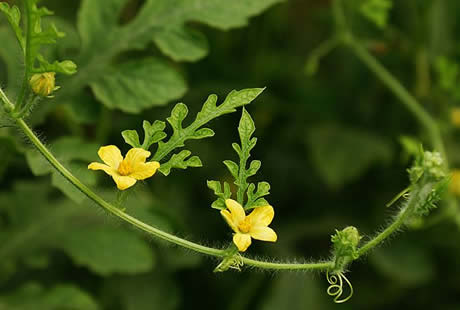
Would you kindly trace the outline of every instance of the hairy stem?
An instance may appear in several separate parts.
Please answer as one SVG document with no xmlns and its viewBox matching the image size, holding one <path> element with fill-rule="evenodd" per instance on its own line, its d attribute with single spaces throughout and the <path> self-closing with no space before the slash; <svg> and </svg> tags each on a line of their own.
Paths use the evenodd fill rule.
<svg viewBox="0 0 460 310">
<path fill-rule="evenodd" d="M 21 117 L 15 119 L 17 124 L 38 150 L 58 172 L 70 182 L 74 186 L 98 205 L 113 215 L 143 231 L 151 235 L 199 253 L 221 258 L 226 256 L 226 251 L 221 249 L 214 248 L 201 245 L 176 236 L 149 225 L 125 213 L 115 206 L 106 201 L 85 185 L 66 168 L 62 165 L 39 139 Z M 246 265 L 263 269 L 284 270 L 327 270 L 332 266 L 332 262 L 324 262 L 300 264 L 292 263 L 276 263 L 257 260 L 244 257 L 242 259 Z M 2 91 L 0 91 L 1 98 L 6 105 L 11 104 Z"/>
<path fill-rule="evenodd" d="M 11 102 L 4 92 L 0 86 L 0 98 L 3 104 L 3 107 L 5 111 L 9 114 L 14 110 L 14 104 L 12 103 Z"/>
<path fill-rule="evenodd" d="M 14 118 L 17 124 L 38 150 L 49 162 L 54 168 L 74 186 L 94 202 L 111 214 L 141 230 L 151 235 L 191 250 L 200 253 L 220 258 L 225 258 L 228 254 L 225 249 L 220 249 L 204 246 L 173 235 L 147 224 L 125 213 L 120 209 L 106 201 L 85 185 L 60 163 L 54 156 L 38 138 L 22 118 Z M 404 225 L 405 221 L 413 212 L 417 205 L 425 202 L 428 193 L 432 191 L 432 187 L 425 186 L 415 191 L 406 207 L 402 209 L 392 224 L 373 238 L 358 250 L 358 257 L 363 255 L 378 245 Z M 280 263 L 265 261 L 242 257 L 242 260 L 245 265 L 261 269 L 282 270 L 331 271 L 335 265 L 333 261 L 309 263 Z M 13 106 L 0 87 L 0 98 L 5 106 L 10 108 Z"/>
<path fill-rule="evenodd" d="M 444 144 L 442 139 L 441 132 L 439 127 L 431 116 L 410 92 L 371 54 L 363 46 L 358 40 L 353 37 L 352 31 L 346 22 L 345 16 L 341 0 L 334 0 L 332 7 L 338 35 L 342 40 L 345 45 L 349 46 L 354 53 L 379 79 L 406 107 L 415 117 L 425 129 L 429 136 L 431 142 L 436 151 L 440 152 L 444 160 L 445 169 L 449 168 Z"/>
<path fill-rule="evenodd" d="M 440 130 L 438 126 L 434 120 L 424 108 L 419 103 L 414 96 L 410 94 L 402 84 L 384 67 L 378 62 L 376 58 L 367 51 L 360 43 L 355 40 L 346 41 L 348 46 L 352 49 L 356 56 L 379 78 L 408 109 L 416 118 L 428 133 L 431 142 L 436 151 L 440 152 L 444 159 L 446 157 L 446 153 Z M 447 159 L 444 162 L 447 167 Z"/>
<path fill-rule="evenodd" d="M 392 234 L 399 230 L 405 223 L 410 216 L 414 214 L 414 210 L 419 206 L 424 204 L 428 198 L 429 194 L 433 191 L 433 183 L 427 183 L 422 186 L 417 186 L 413 191 L 406 205 L 401 210 L 393 222 L 389 226 L 376 236 L 364 245 L 360 247 L 357 253 L 359 257 L 363 255 L 370 250 L 374 248 L 381 243 Z"/>
</svg>

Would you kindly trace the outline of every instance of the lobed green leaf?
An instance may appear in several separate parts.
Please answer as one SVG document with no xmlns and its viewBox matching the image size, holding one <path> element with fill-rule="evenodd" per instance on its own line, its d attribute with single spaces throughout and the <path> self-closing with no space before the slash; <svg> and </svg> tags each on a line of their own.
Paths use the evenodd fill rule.
<svg viewBox="0 0 460 310">
<path fill-rule="evenodd" d="M 374 23 L 377 27 L 381 28 L 385 28 L 388 22 L 389 12 L 393 6 L 393 0 L 365 0 L 360 9 L 362 15 L 366 17 L 370 21 Z"/>
<path fill-rule="evenodd" d="M 269 204 L 263 197 L 269 194 L 270 186 L 268 182 L 259 182 L 257 190 L 255 193 L 255 184 L 246 182 L 248 178 L 255 175 L 259 170 L 261 166 L 261 161 L 257 160 L 252 160 L 247 168 L 247 162 L 250 156 L 250 151 L 256 146 L 257 139 L 251 135 L 255 132 L 255 124 L 249 113 L 243 107 L 241 119 L 239 123 L 238 130 L 241 142 L 241 146 L 236 143 L 231 144 L 233 148 L 238 155 L 240 160 L 238 164 L 230 160 L 225 160 L 224 163 L 235 180 L 234 183 L 238 188 L 237 193 L 237 200 L 246 210 L 262 206 L 265 206 Z M 228 196 L 224 196 L 219 182 L 215 181 L 208 181 L 208 187 L 213 190 L 215 195 L 219 197 L 212 205 L 213 208 L 220 209 L 225 209 L 225 199 L 229 199 L 231 195 L 229 185 L 224 181 L 224 188 L 228 185 Z"/>
<path fill-rule="evenodd" d="M 138 133 L 134 130 L 125 130 L 121 133 L 125 142 L 130 145 L 134 148 L 139 148 L 141 147 Z"/>
<path fill-rule="evenodd" d="M 21 14 L 19 9 L 16 5 L 10 6 L 8 3 L 4 2 L 0 2 L 0 11 L 4 13 L 15 34 L 18 41 L 23 51 L 25 51 L 25 40 L 22 29 L 20 24 L 21 18 Z"/>
<path fill-rule="evenodd" d="M 226 182 L 222 183 L 224 184 L 223 189 L 220 182 L 218 181 L 209 181 L 208 179 L 207 184 L 208 188 L 210 188 L 218 198 L 218 199 L 213 202 L 211 206 L 211 207 L 215 209 L 222 210 L 226 209 L 225 200 L 231 198 L 231 196 L 230 185 Z"/>
<path fill-rule="evenodd" d="M 198 156 L 193 156 L 189 158 L 188 158 L 191 154 L 192 153 L 188 150 L 182 150 L 181 152 L 177 154 L 173 154 L 169 161 L 164 164 L 161 164 L 159 171 L 165 175 L 165 176 L 169 175 L 170 172 L 172 168 L 185 169 L 189 167 L 201 167 L 202 163 Z"/>
</svg>

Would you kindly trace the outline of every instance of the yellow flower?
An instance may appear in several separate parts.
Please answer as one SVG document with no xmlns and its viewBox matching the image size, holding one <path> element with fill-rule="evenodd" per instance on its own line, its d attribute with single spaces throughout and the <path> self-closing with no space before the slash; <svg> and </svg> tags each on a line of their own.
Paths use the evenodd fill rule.
<svg viewBox="0 0 460 310">
<path fill-rule="evenodd" d="M 133 148 L 129 150 L 124 159 L 119 149 L 113 145 L 108 145 L 100 148 L 98 152 L 99 157 L 103 160 L 105 164 L 94 162 L 89 165 L 87 169 L 96 170 L 102 170 L 112 177 L 116 184 L 118 189 L 124 190 L 134 185 L 139 180 L 143 180 L 154 175 L 156 171 L 160 166 L 159 162 L 154 161 L 146 163 L 146 160 L 152 153 L 141 148 Z"/>
<path fill-rule="evenodd" d="M 258 240 L 274 242 L 277 241 L 277 235 L 273 230 L 267 226 L 272 222 L 274 215 L 274 211 L 273 207 L 269 205 L 256 208 L 250 214 L 246 216 L 244 209 L 239 203 L 231 199 L 227 199 L 225 203 L 228 209 L 221 211 L 221 214 L 229 225 L 234 231 L 233 241 L 240 251 L 243 252 L 251 245 L 251 237 Z"/>
</svg>

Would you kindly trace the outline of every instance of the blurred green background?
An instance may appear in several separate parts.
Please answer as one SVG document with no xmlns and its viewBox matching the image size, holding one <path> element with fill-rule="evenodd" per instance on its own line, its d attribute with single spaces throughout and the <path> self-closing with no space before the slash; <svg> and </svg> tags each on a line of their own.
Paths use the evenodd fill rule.
<svg viewBox="0 0 460 310">
<path fill-rule="evenodd" d="M 109 62 L 112 66 L 154 55 L 176 73 L 176 84 L 184 88 L 156 105 L 130 113 L 107 108 L 86 84 L 73 94 L 71 90 L 74 77 L 56 80 L 63 88 L 54 100 L 45 100 L 28 120 L 55 154 L 82 179 L 111 201 L 115 199 L 113 182 L 104 174 L 86 171 L 86 164 L 96 159 L 99 145 L 116 144 L 125 152 L 129 149 L 119 133 L 126 129 L 141 129 L 142 120 L 165 120 L 175 102 L 182 101 L 190 107 L 192 118 L 210 93 L 216 93 L 221 100 L 233 89 L 268 87 L 248 108 L 256 123 L 258 143 L 251 156 L 262 161 L 262 168 L 253 181 L 266 180 L 273 186 L 268 201 L 274 206 L 276 215 L 272 225 L 280 239 L 274 244 L 255 242 L 247 252 L 261 258 L 304 261 L 329 258 L 330 236 L 337 229 L 352 225 L 368 236 L 382 229 L 396 212 L 396 207 L 386 208 L 385 204 L 409 184 L 405 171 L 411 161 L 398 140 L 403 136 L 413 136 L 430 146 L 414 118 L 349 50 L 340 46 L 323 58 L 315 75 L 306 75 L 305 67 L 309 53 L 335 32 L 330 1 L 323 0 L 289 0 L 271 5 L 251 19 L 247 26 L 224 30 L 191 21 L 186 24 L 199 33 L 198 45 L 210 50 L 193 61 L 176 59 L 152 43 L 113 55 Z M 147 237 L 106 214 L 77 193 L 34 152 L 29 142 L 4 117 L 0 120 L 0 309 L 108 309 L 112 310 L 155 309 L 303 309 L 460 309 L 458 280 L 460 255 L 459 228 L 449 221 L 399 234 L 366 258 L 354 263 L 348 276 L 355 289 L 355 296 L 346 304 L 336 305 L 326 293 L 328 285 L 324 274 L 263 272 L 248 269 L 217 274 L 212 272 L 218 262 Z M 455 142 L 459 135 L 449 123 L 449 112 L 458 101 L 455 90 L 443 90 L 435 65 L 440 57 L 450 57 L 453 69 L 459 56 L 460 4 L 457 0 L 416 0 L 394 1 L 386 27 L 380 29 L 357 9 L 367 0 L 354 0 L 347 3 L 347 14 L 355 33 L 369 49 L 420 101 L 436 118 L 445 134 L 452 166 L 460 161 Z M 212 246 L 225 247 L 231 240 L 231 232 L 217 211 L 209 207 L 214 198 L 205 180 L 231 180 L 222 160 L 237 160 L 230 143 L 238 141 L 237 125 L 240 116 L 239 112 L 221 117 L 209 125 L 217 134 L 210 139 L 189 142 L 186 146 L 202 159 L 204 167 L 173 171 L 168 177 L 158 174 L 135 189 L 128 199 L 128 212 L 153 225 L 187 238 Z M 67 35 L 49 55 L 85 62 L 89 56 L 79 54 L 80 45 L 76 25 L 80 1 L 42 0 L 42 4 L 55 11 L 55 22 Z M 0 27 L 0 82 L 14 99 L 20 77 L 21 58 L 6 22 L 2 16 Z M 136 16 L 144 1 L 126 1 L 119 23 L 129 23 Z M 103 59 L 110 48 L 93 47 L 92 53 Z M 152 72 L 152 83 L 162 83 L 162 76 Z M 103 67 L 97 73 L 113 74 Z"/>
</svg>

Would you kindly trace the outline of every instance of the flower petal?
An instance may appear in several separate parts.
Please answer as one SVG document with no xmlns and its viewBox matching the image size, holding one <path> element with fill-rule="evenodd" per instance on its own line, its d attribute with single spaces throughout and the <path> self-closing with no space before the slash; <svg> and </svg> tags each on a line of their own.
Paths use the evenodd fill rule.
<svg viewBox="0 0 460 310">
<path fill-rule="evenodd" d="M 109 146 L 104 146 L 99 148 L 98 154 L 101 159 L 108 165 L 114 169 L 118 169 L 119 164 L 120 164 L 123 159 L 123 158 L 120 151 L 117 146 L 111 145 L 107 145 Z"/>
<path fill-rule="evenodd" d="M 233 241 L 237 247 L 239 251 L 244 252 L 250 246 L 251 242 L 251 238 L 249 234 L 245 234 L 237 233 L 233 235 Z"/>
<path fill-rule="evenodd" d="M 141 148 L 131 148 L 126 155 L 125 159 L 129 162 L 134 171 L 135 169 L 136 171 L 136 165 L 140 164 L 141 163 L 145 163 L 146 159 L 152 154 L 150 152 L 145 150 Z"/>
<path fill-rule="evenodd" d="M 159 167 L 160 167 L 160 163 L 155 161 L 151 161 L 153 162 L 143 163 L 139 163 L 135 165 L 134 164 L 133 171 L 129 176 L 138 180 L 143 180 L 150 177 L 154 175 Z"/>
<path fill-rule="evenodd" d="M 224 200 L 227 207 L 230 211 L 232 215 L 233 221 L 235 224 L 236 225 L 237 225 L 242 221 L 245 219 L 246 215 L 244 210 L 242 206 L 236 201 L 231 199 Z"/>
<path fill-rule="evenodd" d="M 257 227 L 252 227 L 250 231 L 250 236 L 255 239 L 265 241 L 276 242 L 277 240 L 277 235 L 274 230 L 268 227 L 264 226 L 255 226 Z"/>
<path fill-rule="evenodd" d="M 272 221 L 274 217 L 274 210 L 272 206 L 268 205 L 266 206 L 258 207 L 253 210 L 248 216 L 250 220 L 251 224 L 251 226 L 268 226 Z"/>
<path fill-rule="evenodd" d="M 88 169 L 93 170 L 102 170 L 107 173 L 107 174 L 112 176 L 113 175 L 117 174 L 117 171 L 113 168 L 107 165 L 101 163 L 95 162 L 92 163 L 88 165 Z"/>
<path fill-rule="evenodd" d="M 232 229 L 233 231 L 238 232 L 237 225 L 238 224 L 234 223 L 232 215 L 228 210 L 221 210 L 220 212 L 223 217 L 227 223 Z"/>
<path fill-rule="evenodd" d="M 117 188 L 120 190 L 124 190 L 134 185 L 137 181 L 137 180 L 131 177 L 127 176 L 121 176 L 117 174 L 112 175 L 112 177 L 117 185 Z"/>
</svg>

